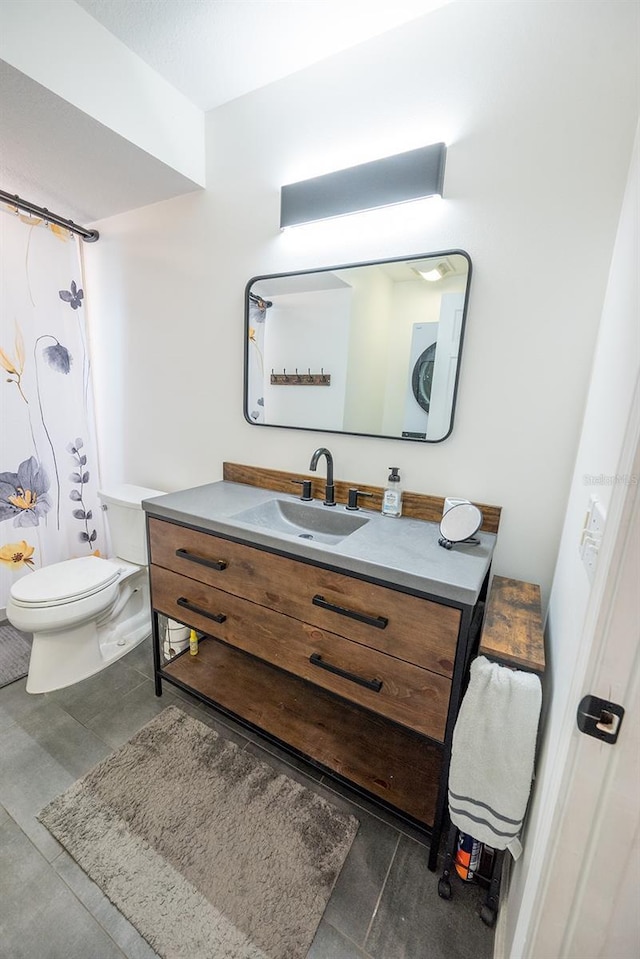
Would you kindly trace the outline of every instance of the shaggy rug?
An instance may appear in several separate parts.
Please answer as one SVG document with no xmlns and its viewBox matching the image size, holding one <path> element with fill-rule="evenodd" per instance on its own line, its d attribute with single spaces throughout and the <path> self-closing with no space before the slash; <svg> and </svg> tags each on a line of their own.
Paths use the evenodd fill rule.
<svg viewBox="0 0 640 959">
<path fill-rule="evenodd" d="M 27 675 L 29 666 L 32 639 L 31 635 L 17 629 L 8 623 L 3 623 L 0 627 L 0 688 L 16 681 Z"/>
<path fill-rule="evenodd" d="M 303 959 L 306 955 L 338 875 L 358 829 L 358 821 L 220 736 L 172 705 L 140 730 L 132 739 L 47 806 L 38 817 L 163 959 Z"/>
</svg>

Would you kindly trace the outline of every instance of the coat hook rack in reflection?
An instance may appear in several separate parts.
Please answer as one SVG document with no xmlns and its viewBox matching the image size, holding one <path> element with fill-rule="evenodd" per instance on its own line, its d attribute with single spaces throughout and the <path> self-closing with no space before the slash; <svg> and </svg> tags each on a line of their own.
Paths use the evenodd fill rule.
<svg viewBox="0 0 640 959">
<path fill-rule="evenodd" d="M 295 373 L 288 373 L 284 368 L 282 373 L 275 373 L 272 368 L 270 380 L 271 385 L 310 386 L 330 386 L 331 382 L 331 375 L 325 372 L 322 367 L 320 373 L 312 373 L 309 367 L 306 372 L 300 373 L 296 367 Z"/>
</svg>

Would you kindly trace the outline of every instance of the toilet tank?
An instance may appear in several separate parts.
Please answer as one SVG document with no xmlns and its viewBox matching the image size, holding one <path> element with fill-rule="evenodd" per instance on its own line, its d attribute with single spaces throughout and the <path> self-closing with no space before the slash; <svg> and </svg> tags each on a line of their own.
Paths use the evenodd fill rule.
<svg viewBox="0 0 640 959">
<path fill-rule="evenodd" d="M 126 484 L 120 484 L 98 492 L 98 496 L 106 512 L 113 556 L 137 565 L 148 565 L 148 556 L 145 525 L 145 515 L 141 505 L 143 500 L 163 495 L 162 491 Z"/>
</svg>

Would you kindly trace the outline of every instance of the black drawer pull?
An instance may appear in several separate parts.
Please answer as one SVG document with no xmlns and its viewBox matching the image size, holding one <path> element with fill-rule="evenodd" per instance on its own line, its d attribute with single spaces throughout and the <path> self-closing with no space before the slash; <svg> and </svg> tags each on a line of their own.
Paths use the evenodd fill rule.
<svg viewBox="0 0 640 959">
<path fill-rule="evenodd" d="M 372 680 L 366 679 L 323 661 L 321 655 L 317 653 L 313 653 L 309 658 L 309 662 L 313 665 L 319 667 L 375 692 L 380 692 L 383 685 L 382 681 L 376 679 Z"/>
<path fill-rule="evenodd" d="M 185 549 L 181 548 L 176 550 L 176 556 L 183 559 L 217 570 L 223 570 L 227 568 L 227 562 L 223 560 L 209 560 L 190 553 Z"/>
<path fill-rule="evenodd" d="M 383 629 L 388 625 L 388 619 L 381 616 L 371 616 L 333 604 L 325 600 L 323 596 L 319 595 L 315 595 L 311 601 L 315 605 L 378 628 Z"/>
<path fill-rule="evenodd" d="M 227 618 L 225 614 L 213 614 L 191 603 L 185 597 L 179 597 L 176 601 L 178 606 L 185 608 L 199 615 L 201 615 L 218 623 L 223 623 Z"/>
</svg>

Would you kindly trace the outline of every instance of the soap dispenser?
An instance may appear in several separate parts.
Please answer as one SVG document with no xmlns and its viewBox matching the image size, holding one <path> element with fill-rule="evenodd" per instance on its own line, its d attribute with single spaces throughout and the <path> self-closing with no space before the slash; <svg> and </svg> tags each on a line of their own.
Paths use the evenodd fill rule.
<svg viewBox="0 0 640 959">
<path fill-rule="evenodd" d="M 390 467 L 390 473 L 383 496 L 381 513 L 385 516 L 400 517 L 402 512 L 402 496 L 401 483 L 398 467 Z"/>
</svg>

